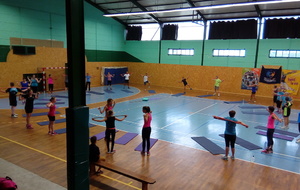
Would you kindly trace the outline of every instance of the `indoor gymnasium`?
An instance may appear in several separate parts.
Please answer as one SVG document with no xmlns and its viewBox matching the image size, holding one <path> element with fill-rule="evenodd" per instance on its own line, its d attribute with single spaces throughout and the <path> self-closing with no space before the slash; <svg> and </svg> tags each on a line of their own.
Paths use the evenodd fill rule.
<svg viewBox="0 0 300 190">
<path fill-rule="evenodd" d="M 0 0 L 0 7 L 0 159 L 0 189 L 17 188 L 21 190 L 85 190 L 89 189 L 120 190 L 264 190 L 300 189 L 300 106 L 299 88 L 300 80 L 300 0 L 228 0 L 224 1 L 208 0 L 48 0 Z M 7 176 L 13 180 L 3 179 Z"/>
</svg>

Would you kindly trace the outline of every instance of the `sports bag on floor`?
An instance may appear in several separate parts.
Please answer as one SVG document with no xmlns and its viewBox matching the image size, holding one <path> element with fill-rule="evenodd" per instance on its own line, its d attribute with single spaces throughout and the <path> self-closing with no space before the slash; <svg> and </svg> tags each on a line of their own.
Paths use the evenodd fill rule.
<svg viewBox="0 0 300 190">
<path fill-rule="evenodd" d="M 13 182 L 11 178 L 7 176 L 5 178 L 1 178 L 0 176 L 0 190 L 16 190 L 17 188 L 17 186 L 15 182 Z"/>
</svg>

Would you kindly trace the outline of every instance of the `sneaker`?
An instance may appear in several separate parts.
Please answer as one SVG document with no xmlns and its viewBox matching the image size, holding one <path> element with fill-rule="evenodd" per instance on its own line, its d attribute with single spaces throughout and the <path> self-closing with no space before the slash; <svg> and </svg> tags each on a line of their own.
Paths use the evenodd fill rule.
<svg viewBox="0 0 300 190">
<path fill-rule="evenodd" d="M 282 126 L 281 129 L 287 129 L 287 126 Z"/>
<path fill-rule="evenodd" d="M 220 93 L 218 93 L 218 97 L 220 97 Z"/>
<path fill-rule="evenodd" d="M 297 139 L 296 143 L 300 143 L 300 138 L 298 139 Z"/>
<path fill-rule="evenodd" d="M 103 174 L 103 171 L 99 170 L 96 172 L 95 171 L 95 175 L 98 175 Z"/>
<path fill-rule="evenodd" d="M 56 132 L 52 132 L 51 135 L 54 136 L 52 135 L 57 135 L 57 133 Z"/>
<path fill-rule="evenodd" d="M 12 118 L 16 118 L 19 117 L 15 114 L 12 114 L 11 116 Z"/>
<path fill-rule="evenodd" d="M 255 103 L 257 101 L 252 101 Z"/>
<path fill-rule="evenodd" d="M 260 152 L 268 154 L 270 152 L 268 151 L 270 150 L 266 149 Z"/>
<path fill-rule="evenodd" d="M 150 152 L 149 151 L 145 154 L 148 156 L 150 156 Z"/>
<path fill-rule="evenodd" d="M 215 96 L 217 94 L 215 93 L 212 95 Z"/>
<path fill-rule="evenodd" d="M 52 132 L 48 131 L 48 135 L 51 135 L 51 133 Z"/>
<path fill-rule="evenodd" d="M 32 125 L 30 124 L 25 126 L 27 127 L 25 128 L 29 129 L 33 129 Z"/>
<path fill-rule="evenodd" d="M 230 157 L 232 158 L 230 159 L 235 160 L 235 157 L 233 156 Z"/>
<path fill-rule="evenodd" d="M 224 156 L 220 159 L 227 161 L 228 161 L 228 157 L 226 156 Z"/>
<path fill-rule="evenodd" d="M 271 147 L 268 152 L 271 153 L 273 153 L 273 149 Z"/>
<path fill-rule="evenodd" d="M 142 153 L 140 154 L 145 155 L 145 152 L 143 151 L 140 152 Z"/>
<path fill-rule="evenodd" d="M 127 88 L 130 89 L 130 87 Z"/>
</svg>

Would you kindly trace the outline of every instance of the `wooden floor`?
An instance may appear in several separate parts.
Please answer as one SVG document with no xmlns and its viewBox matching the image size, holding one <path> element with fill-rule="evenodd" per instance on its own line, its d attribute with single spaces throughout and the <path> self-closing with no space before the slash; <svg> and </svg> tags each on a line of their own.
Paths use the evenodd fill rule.
<svg viewBox="0 0 300 190">
<path fill-rule="evenodd" d="M 214 156 L 205 151 L 189 148 L 179 145 L 159 140 L 156 145 L 152 148 L 150 156 L 143 156 L 133 150 L 141 141 L 141 138 L 135 138 L 126 145 L 116 145 L 115 148 L 118 151 L 114 154 L 106 154 L 104 140 L 96 142 L 102 151 L 101 156 L 106 158 L 106 161 L 136 172 L 143 174 L 156 179 L 156 184 L 149 185 L 149 189 L 157 190 L 166 189 L 179 190 L 184 189 L 227 190 L 248 190 L 257 189 L 266 190 L 285 189 L 294 190 L 299 189 L 300 183 L 300 175 L 236 159 L 237 160 L 222 161 L 220 155 Z M 34 130 L 27 130 L 25 127 L 25 118 L 21 117 L 23 110 L 16 111 L 21 116 L 14 119 L 10 118 L 10 110 L 0 110 L 0 154 L 1 158 L 28 170 L 38 175 L 62 186 L 67 187 L 66 166 L 66 134 L 51 136 L 47 134 L 47 126 L 42 126 L 34 125 Z M 104 174 L 100 176 L 95 176 L 91 177 L 91 182 L 90 189 L 103 189 L 107 190 L 122 189 L 120 190 L 141 189 L 140 183 L 114 173 L 104 170 Z M 243 99 L 248 100 L 249 96 L 234 95 L 222 93 L 219 99 L 230 100 L 234 101 Z M 127 98 L 118 99 L 119 102 L 149 95 L 144 89 L 142 85 L 134 85 L 141 89 L 141 93 Z M 178 93 L 183 91 L 180 89 L 172 89 L 160 87 L 152 87 L 158 93 Z M 271 98 L 266 98 L 258 97 L 257 104 L 268 105 L 272 104 Z M 104 126 L 90 128 L 90 135 L 95 134 L 105 130 Z M 187 95 L 193 96 L 208 93 L 203 91 L 193 91 L 187 91 Z M 47 116 L 41 116 L 39 117 L 32 117 L 32 123 L 47 120 Z M 92 108 L 106 104 L 103 102 L 95 104 L 89 105 Z M 65 127 L 65 124 L 55 124 L 56 129 Z M 121 131 L 117 133 L 116 138 L 121 136 L 125 133 Z M 35 112 L 44 112 L 47 110 L 35 110 Z M 64 113 L 64 109 L 57 110 Z M 299 102 L 295 102 L 296 105 L 298 108 Z"/>
</svg>

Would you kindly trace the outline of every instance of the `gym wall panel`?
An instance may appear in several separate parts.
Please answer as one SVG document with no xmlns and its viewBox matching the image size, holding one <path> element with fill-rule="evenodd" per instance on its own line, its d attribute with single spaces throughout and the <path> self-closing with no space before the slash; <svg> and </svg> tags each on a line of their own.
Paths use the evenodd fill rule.
<svg viewBox="0 0 300 190">
<path fill-rule="evenodd" d="M 260 68 L 262 64 L 263 65 L 271 65 L 282 66 L 284 70 L 285 69 L 290 70 L 300 70 L 300 58 L 271 58 L 269 57 L 269 53 L 270 49 L 287 50 L 300 50 L 300 39 L 266 39 L 260 41 L 260 45 L 258 57 L 258 63 L 257 67 Z"/>
<path fill-rule="evenodd" d="M 159 61 L 159 41 L 126 41 L 125 44 L 125 51 L 130 54 L 143 61 L 143 62 L 152 63 L 158 63 Z"/>
</svg>

